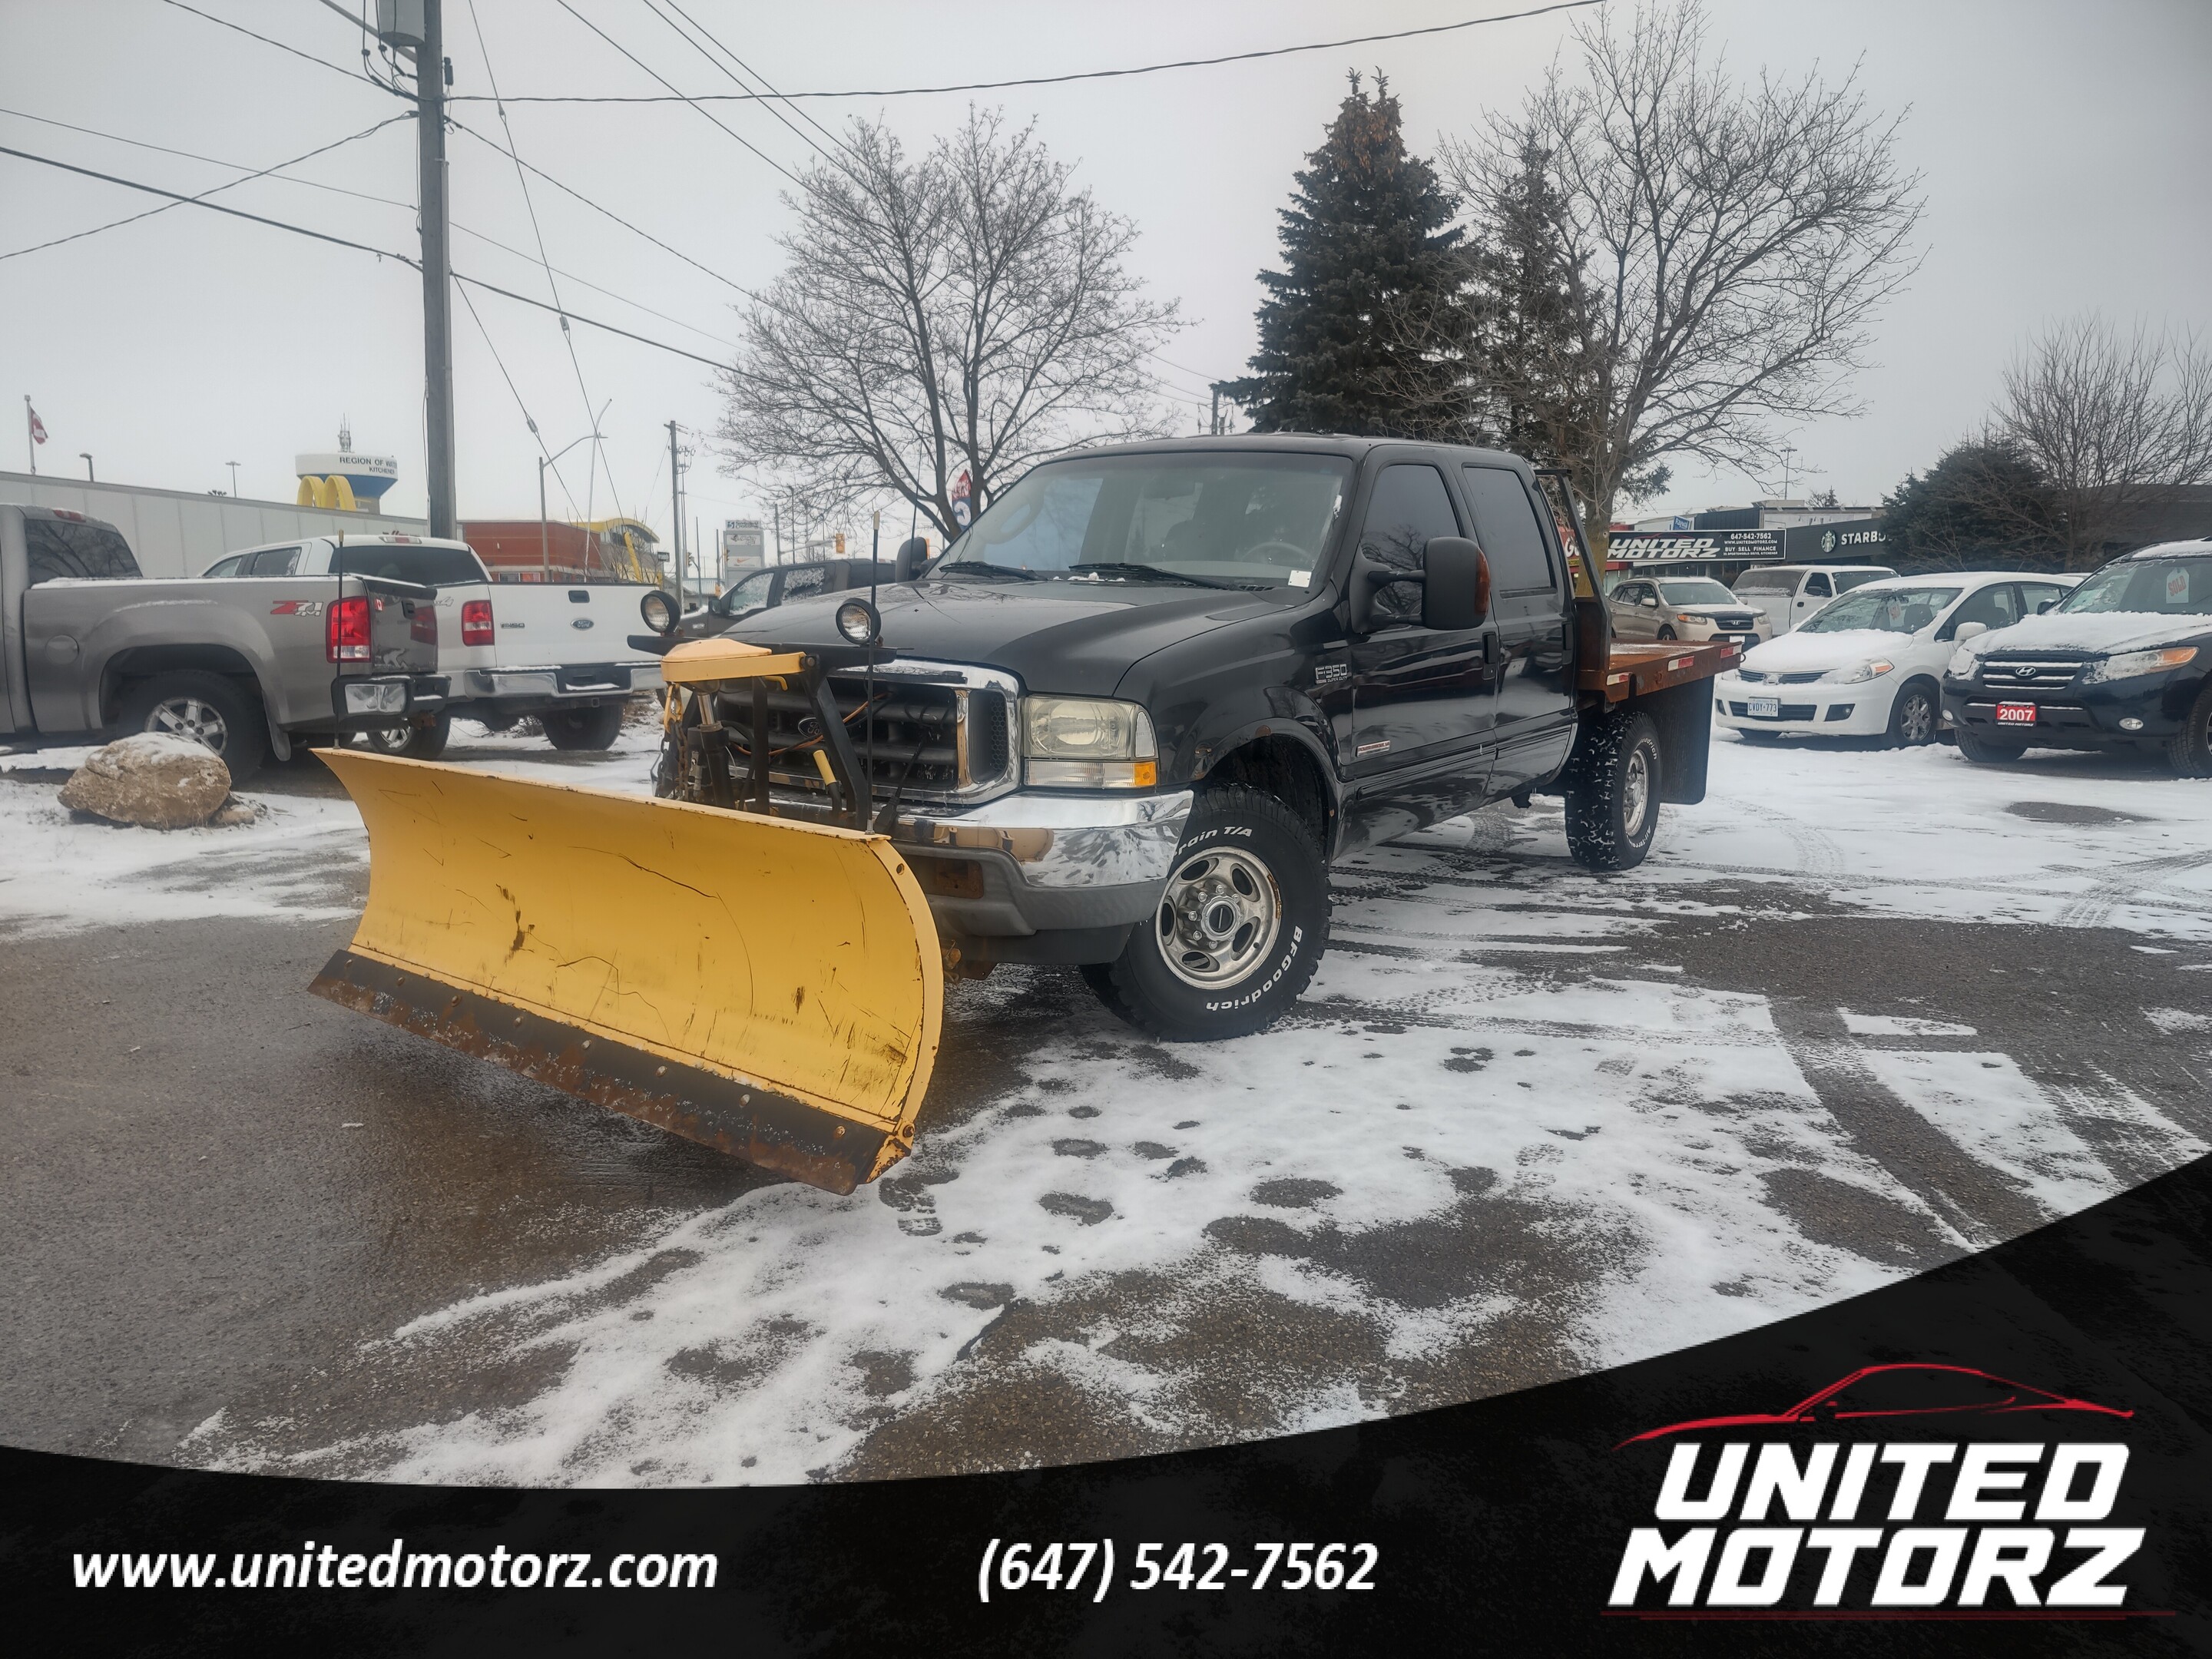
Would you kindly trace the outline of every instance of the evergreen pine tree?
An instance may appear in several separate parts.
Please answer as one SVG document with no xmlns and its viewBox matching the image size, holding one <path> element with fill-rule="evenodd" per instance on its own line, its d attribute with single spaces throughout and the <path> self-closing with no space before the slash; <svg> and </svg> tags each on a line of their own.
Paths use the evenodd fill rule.
<svg viewBox="0 0 2212 1659">
<path fill-rule="evenodd" d="M 1259 274 L 1267 295 L 1257 312 L 1261 349 L 1249 362 L 1255 374 L 1223 389 L 1249 412 L 1254 431 L 1335 431 L 1368 435 L 1452 437 L 1464 432 L 1465 268 L 1459 230 L 1449 228 L 1457 207 L 1429 162 L 1406 152 L 1399 102 L 1379 76 L 1370 98 L 1354 73 L 1350 93 L 1297 182 L 1291 205 L 1280 212 L 1284 270 Z"/>
</svg>

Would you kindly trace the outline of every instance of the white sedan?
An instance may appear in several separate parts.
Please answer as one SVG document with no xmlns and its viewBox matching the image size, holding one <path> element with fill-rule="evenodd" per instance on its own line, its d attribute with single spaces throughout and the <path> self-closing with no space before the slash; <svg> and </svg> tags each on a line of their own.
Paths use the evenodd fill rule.
<svg viewBox="0 0 2212 1659">
<path fill-rule="evenodd" d="M 1897 746 L 1922 744 L 1935 738 L 1941 714 L 1941 674 L 1961 635 L 2002 628 L 2046 609 L 2081 580 L 2079 576 L 2017 572 L 1966 572 L 1891 579 L 1866 584 L 1833 600 L 1798 629 L 1752 648 L 1737 668 L 1716 678 L 1716 722 L 1752 741 L 1771 741 L 1785 733 L 1882 738 Z"/>
</svg>

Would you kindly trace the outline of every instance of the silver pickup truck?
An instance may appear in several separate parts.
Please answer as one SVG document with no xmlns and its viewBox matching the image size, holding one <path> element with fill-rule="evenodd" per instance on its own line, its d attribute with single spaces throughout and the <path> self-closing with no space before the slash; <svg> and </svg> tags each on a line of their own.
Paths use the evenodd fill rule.
<svg viewBox="0 0 2212 1659">
<path fill-rule="evenodd" d="M 295 741 L 388 728 L 441 710 L 448 688 L 438 668 L 438 614 L 434 588 L 355 574 L 207 580 L 143 578 L 125 538 L 111 526 L 67 511 L 0 504 L 0 746 L 20 749 L 99 743 L 136 730 L 167 731 L 196 738 L 223 757 L 235 781 L 252 775 L 269 751 L 288 759 Z"/>
</svg>

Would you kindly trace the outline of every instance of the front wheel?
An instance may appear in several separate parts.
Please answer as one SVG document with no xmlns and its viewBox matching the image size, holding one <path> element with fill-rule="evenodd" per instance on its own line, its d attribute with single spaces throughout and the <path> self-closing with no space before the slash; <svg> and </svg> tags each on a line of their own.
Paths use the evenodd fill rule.
<svg viewBox="0 0 2212 1659">
<path fill-rule="evenodd" d="M 1937 692 L 1927 682 L 1916 680 L 1903 685 L 1895 698 L 1886 735 L 1886 744 L 1891 747 L 1923 746 L 1935 739 L 1938 721 Z"/>
<path fill-rule="evenodd" d="M 1268 1027 L 1291 1008 L 1310 981 L 1326 946 L 1331 907 L 1325 863 L 1311 829 L 1276 799 L 1247 787 L 1231 785 L 1206 791 L 1194 805 L 1168 881 L 1151 919 L 1138 923 L 1119 959 L 1083 968 L 1085 979 L 1110 1010 L 1140 1030 L 1170 1041 L 1209 1041 L 1248 1035 Z"/>
<path fill-rule="evenodd" d="M 621 702 L 591 707 L 553 709 L 540 715 L 541 725 L 550 744 L 558 750 L 604 750 L 612 746 L 621 730 L 624 710 Z"/>
<path fill-rule="evenodd" d="M 2010 741 L 1988 738 L 1978 735 L 1967 726 L 1961 725 L 1955 728 L 1955 741 L 1958 750 L 1970 763 L 1986 765 L 2017 762 L 2024 756 L 2027 746 L 2025 741 Z"/>
<path fill-rule="evenodd" d="M 2212 777 L 2212 682 L 2208 682 L 2194 700 L 2179 728 L 2168 740 L 2166 749 L 2168 765 L 2177 775 L 2186 777 Z"/>
<path fill-rule="evenodd" d="M 1577 741 L 1565 777 L 1566 833 L 1571 854 L 1577 863 L 1594 872 L 1622 872 L 1641 865 L 1653 844 L 1659 813 L 1662 759 L 1656 722 L 1644 711 L 1623 708 L 1593 720 Z"/>
</svg>

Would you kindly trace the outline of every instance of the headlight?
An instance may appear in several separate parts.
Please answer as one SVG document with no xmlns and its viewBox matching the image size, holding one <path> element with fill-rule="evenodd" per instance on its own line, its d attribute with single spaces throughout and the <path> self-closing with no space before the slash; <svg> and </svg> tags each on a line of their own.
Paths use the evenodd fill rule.
<svg viewBox="0 0 2212 1659">
<path fill-rule="evenodd" d="M 1948 664 L 1947 673 L 1951 678 L 1958 679 L 1971 679 L 1974 674 L 1979 662 L 1979 653 L 1973 651 L 1970 646 L 1961 646 L 1956 650 Z"/>
<path fill-rule="evenodd" d="M 1028 780 L 1034 784 L 1069 787 L 1151 787 L 1158 781 L 1156 736 L 1146 711 L 1138 704 L 1101 699 L 1035 696 L 1024 699 L 1023 717 Z"/>
<path fill-rule="evenodd" d="M 1878 659 L 1866 661 L 1848 668 L 1831 671 L 1821 678 L 1824 683 L 1849 684 L 1862 683 L 1874 679 L 1892 672 L 1894 665 L 1889 660 Z"/>
<path fill-rule="evenodd" d="M 2198 649 L 2191 646 L 2139 651 L 2090 663 L 2081 674 L 2085 684 L 2142 676 L 2185 665 L 2196 659 Z"/>
</svg>

